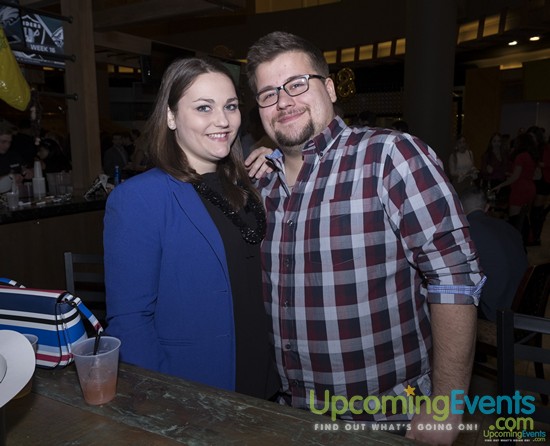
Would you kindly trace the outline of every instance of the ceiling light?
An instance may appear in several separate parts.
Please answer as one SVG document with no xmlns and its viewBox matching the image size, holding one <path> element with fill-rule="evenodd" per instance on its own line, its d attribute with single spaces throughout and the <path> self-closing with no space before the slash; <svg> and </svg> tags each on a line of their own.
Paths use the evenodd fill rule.
<svg viewBox="0 0 550 446">
<path fill-rule="evenodd" d="M 522 66 L 523 66 L 521 62 L 511 62 L 509 63 L 505 63 L 500 65 L 500 70 L 508 70 L 522 68 Z"/>
<path fill-rule="evenodd" d="M 531 41 L 536 41 L 540 40 L 540 36 L 533 36 L 528 39 Z"/>
<path fill-rule="evenodd" d="M 514 41 L 509 42 L 508 45 L 510 46 L 514 46 L 518 44 L 518 42 L 514 40 Z"/>
</svg>

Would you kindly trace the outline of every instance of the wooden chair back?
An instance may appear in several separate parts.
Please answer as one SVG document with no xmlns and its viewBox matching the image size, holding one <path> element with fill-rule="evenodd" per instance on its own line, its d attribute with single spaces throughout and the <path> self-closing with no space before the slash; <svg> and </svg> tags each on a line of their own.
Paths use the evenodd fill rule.
<svg viewBox="0 0 550 446">
<path fill-rule="evenodd" d="M 72 294 L 81 298 L 84 303 L 96 316 L 105 328 L 105 319 L 106 313 L 104 271 L 103 255 L 82 253 L 64 252 L 64 258 L 66 285 L 66 289 Z"/>
<path fill-rule="evenodd" d="M 510 310 L 514 312 L 539 317 L 544 317 L 546 308 L 550 297 L 550 262 L 531 266 L 526 271 L 513 300 Z M 482 319 L 478 319 L 478 324 L 476 346 L 476 354 L 496 358 L 497 356 L 497 328 L 496 323 Z M 497 369 L 489 364 L 482 362 L 474 362 L 474 373 L 493 378 L 497 377 Z"/>
<path fill-rule="evenodd" d="M 498 394 L 512 396 L 518 391 L 523 396 L 541 394 L 540 401 L 535 400 L 535 411 L 529 416 L 538 421 L 550 423 L 550 409 L 547 405 L 550 392 L 550 381 L 536 373 L 530 373 L 527 367 L 521 367 L 521 361 L 533 362 L 542 368 L 542 364 L 550 364 L 550 349 L 543 348 L 541 340 L 543 335 L 550 335 L 550 319 L 546 318 L 516 313 L 510 310 L 499 310 L 497 314 L 498 360 Z M 518 339 L 517 333 L 523 333 L 523 337 Z"/>
</svg>

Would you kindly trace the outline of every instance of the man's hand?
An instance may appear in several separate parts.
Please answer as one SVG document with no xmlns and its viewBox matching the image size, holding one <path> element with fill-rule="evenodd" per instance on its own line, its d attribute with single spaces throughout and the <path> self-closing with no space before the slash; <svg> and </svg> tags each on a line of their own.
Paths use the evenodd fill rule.
<svg viewBox="0 0 550 446">
<path fill-rule="evenodd" d="M 265 175 L 274 171 L 270 164 L 266 156 L 272 153 L 274 151 L 272 149 L 265 147 L 261 147 L 251 152 L 249 156 L 245 159 L 245 168 L 247 169 L 249 177 L 259 179 Z"/>
</svg>

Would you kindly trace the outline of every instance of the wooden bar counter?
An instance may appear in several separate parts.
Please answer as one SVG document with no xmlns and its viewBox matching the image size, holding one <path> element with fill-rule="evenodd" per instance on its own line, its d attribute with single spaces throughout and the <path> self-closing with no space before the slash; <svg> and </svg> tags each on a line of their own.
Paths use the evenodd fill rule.
<svg viewBox="0 0 550 446">
<path fill-rule="evenodd" d="M 417 444 L 402 437 L 385 432 L 361 431 L 347 431 L 343 422 L 332 423 L 330 418 L 304 411 L 190 382 L 121 363 L 115 400 L 102 406 L 90 406 L 85 403 L 79 385 L 74 364 L 64 369 L 54 370 L 36 369 L 32 393 L 5 406 L 7 446 L 46 445 L 80 445 L 93 446 L 126 445 L 130 446 L 175 445 L 201 446 L 206 445 L 300 446 L 393 445 Z M 336 430 L 319 430 L 316 425 L 339 426 Z"/>
</svg>

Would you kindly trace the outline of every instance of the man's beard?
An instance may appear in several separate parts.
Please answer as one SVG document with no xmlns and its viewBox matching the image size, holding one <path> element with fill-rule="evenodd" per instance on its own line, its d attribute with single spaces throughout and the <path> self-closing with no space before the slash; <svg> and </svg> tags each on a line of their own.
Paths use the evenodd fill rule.
<svg viewBox="0 0 550 446">
<path fill-rule="evenodd" d="M 298 134 L 286 134 L 279 130 L 275 130 L 275 138 L 278 145 L 282 148 L 292 149 L 291 151 L 299 150 L 300 151 L 306 142 L 310 140 L 314 135 L 314 131 L 315 133 L 313 122 L 310 120 L 303 128 Z"/>
</svg>

